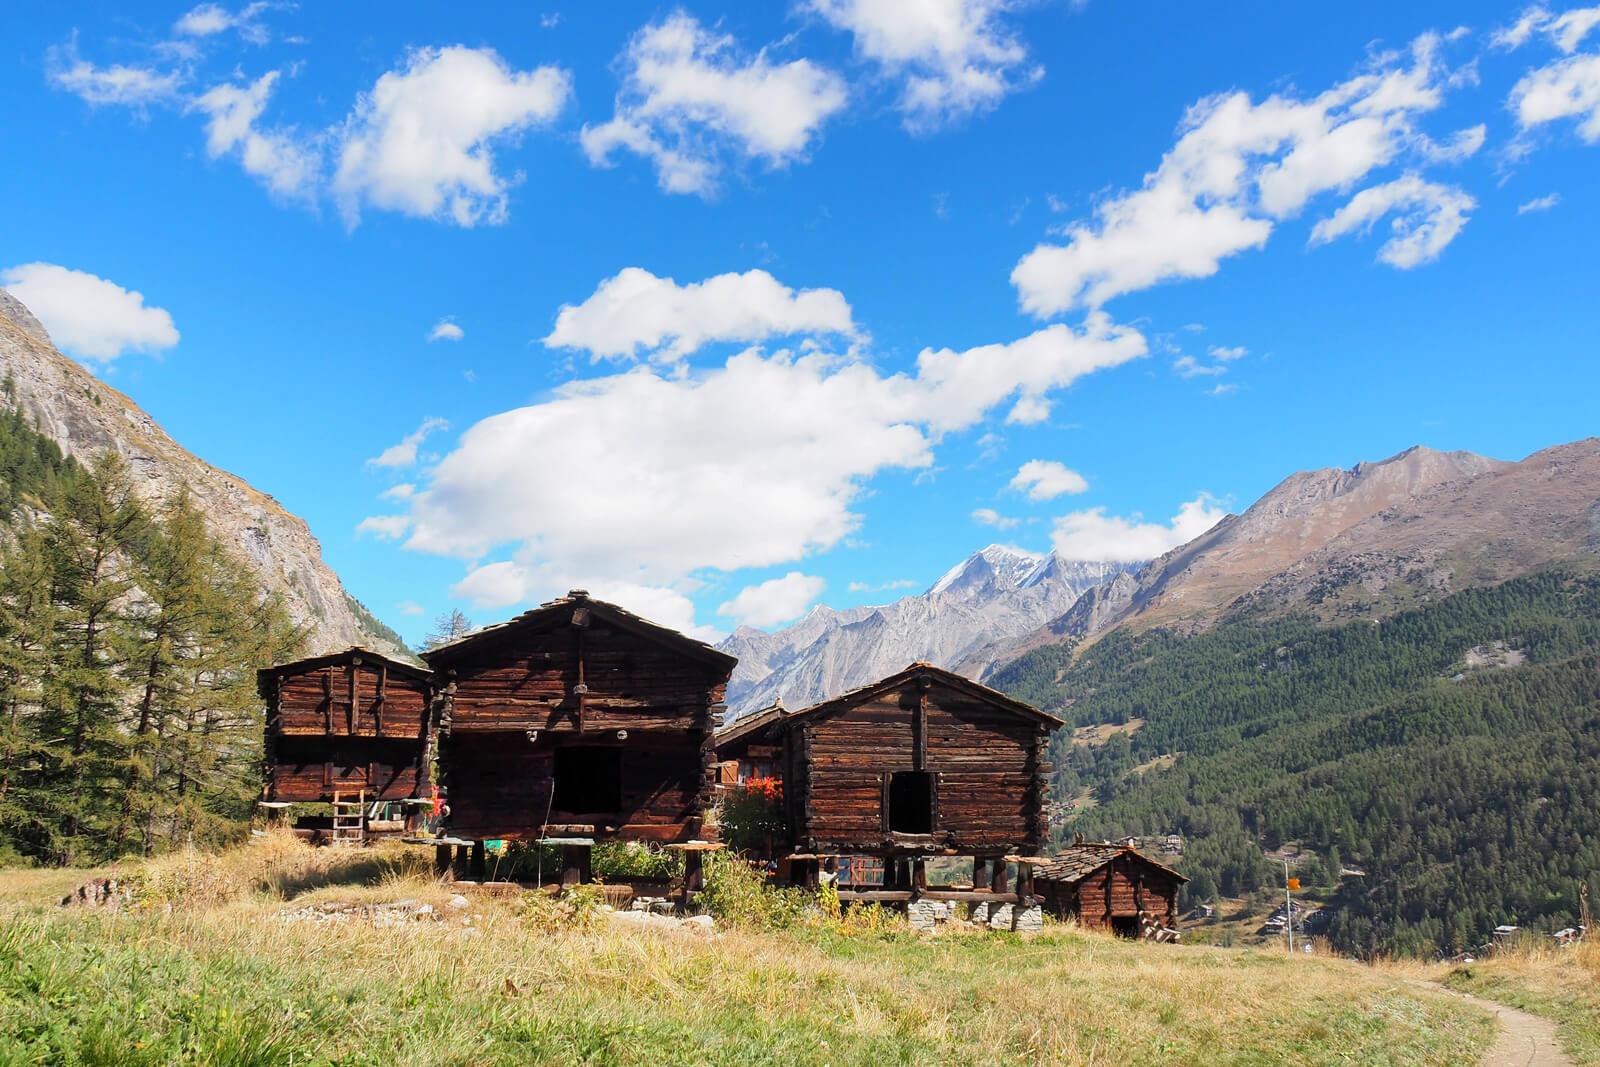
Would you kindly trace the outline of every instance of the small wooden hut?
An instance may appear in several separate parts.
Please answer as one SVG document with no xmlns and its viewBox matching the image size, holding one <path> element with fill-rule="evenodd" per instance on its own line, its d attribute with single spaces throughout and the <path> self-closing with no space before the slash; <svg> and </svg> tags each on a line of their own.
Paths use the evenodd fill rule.
<svg viewBox="0 0 1600 1067">
<path fill-rule="evenodd" d="M 360 837 L 367 803 L 420 798 L 429 786 L 429 755 L 432 738 L 432 676 L 427 669 L 354 646 L 340 652 L 264 668 L 258 672 L 258 690 L 266 705 L 264 752 L 266 785 L 263 800 L 274 807 L 294 802 L 332 802 L 355 822 L 339 828 Z"/>
<path fill-rule="evenodd" d="M 632 840 L 683 844 L 702 836 L 704 814 L 713 796 L 717 771 L 712 735 L 724 712 L 723 695 L 736 658 L 575 589 L 564 597 L 425 653 L 441 685 L 440 777 L 448 790 L 448 832 L 457 840 L 514 839 L 562 844 L 569 851 L 565 880 L 587 880 L 590 845 L 602 841 Z"/>
<path fill-rule="evenodd" d="M 1106 929 L 1130 938 L 1155 936 L 1160 930 L 1176 928 L 1178 889 L 1188 878 L 1151 859 L 1126 844 L 1090 843 L 1079 840 L 1046 864 L 1034 866 L 1035 888 L 1047 911 L 1059 917 L 1073 916 L 1085 928 Z"/>
<path fill-rule="evenodd" d="M 922 859 L 933 856 L 973 856 L 975 889 L 988 880 L 996 892 L 1003 890 L 1008 855 L 1034 856 L 1047 838 L 1042 802 L 1049 768 L 1044 761 L 1046 738 L 1062 721 L 1024 703 L 928 663 L 915 663 L 896 674 L 807 708 L 791 711 L 778 704 L 727 727 L 717 737 L 719 758 L 752 770 L 769 768 L 783 781 L 788 847 L 807 877 L 806 864 L 833 857 L 864 856 L 887 860 L 889 890 L 923 890 Z M 1018 892 L 1026 896 L 1027 864 L 1021 864 Z M 995 864 L 991 878 L 983 878 L 986 863 Z"/>
</svg>

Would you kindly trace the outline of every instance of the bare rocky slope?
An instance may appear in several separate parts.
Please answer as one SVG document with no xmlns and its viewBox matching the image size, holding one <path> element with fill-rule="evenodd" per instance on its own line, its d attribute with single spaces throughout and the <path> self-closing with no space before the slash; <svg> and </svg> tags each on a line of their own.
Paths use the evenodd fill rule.
<svg viewBox="0 0 1600 1067">
<path fill-rule="evenodd" d="M 992 544 L 955 567 L 924 593 L 881 606 L 862 606 L 839 612 L 821 605 L 795 624 L 772 633 L 741 626 L 718 647 L 740 659 L 728 688 L 728 703 L 734 715 L 750 713 L 780 697 L 790 708 L 799 708 L 900 670 L 914 661 L 931 662 L 977 679 L 1018 640 L 1068 608 L 1084 591 L 1122 573 L 1122 565 L 1077 562 Z"/>
<path fill-rule="evenodd" d="M 80 462 L 92 462 L 103 450 L 111 449 L 126 459 L 141 498 L 154 502 L 166 499 L 186 484 L 214 533 L 260 574 L 263 587 L 281 592 L 294 622 L 310 626 L 309 650 L 315 653 L 358 644 L 389 653 L 405 651 L 379 633 L 321 557 L 320 546 L 305 522 L 240 478 L 206 463 L 182 448 L 135 403 L 56 350 L 43 326 L 10 294 L 0 288 L 0 373 L 15 399 L 41 430 Z"/>
<path fill-rule="evenodd" d="M 1554 562 L 1593 553 L 1600 547 L 1600 439 L 1590 439 L 1539 451 L 1517 463 L 1463 452 L 1439 452 L 1417 446 L 1381 462 L 1292 474 L 1240 515 L 1229 515 L 1201 537 L 1084 595 L 1065 613 L 1012 647 L 1011 657 L 1040 645 L 1094 637 L 1116 626 L 1206 628 L 1231 611 L 1308 610 L 1327 619 L 1381 614 L 1437 594 L 1508 579 Z"/>
</svg>

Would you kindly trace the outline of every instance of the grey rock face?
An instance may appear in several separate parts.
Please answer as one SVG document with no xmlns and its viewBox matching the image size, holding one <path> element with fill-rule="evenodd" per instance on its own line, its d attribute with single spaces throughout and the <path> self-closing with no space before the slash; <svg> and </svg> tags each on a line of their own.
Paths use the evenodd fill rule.
<svg viewBox="0 0 1600 1067">
<path fill-rule="evenodd" d="M 167 499 L 186 486 L 214 534 L 260 574 L 263 587 L 281 592 L 293 621 L 310 627 L 310 652 L 321 653 L 359 644 L 388 653 L 403 652 L 386 640 L 365 630 L 350 606 L 339 578 L 322 559 L 319 544 L 305 522 L 240 478 L 206 463 L 180 447 L 138 406 L 54 348 L 42 326 L 15 297 L 0 288 L 0 378 L 10 378 L 16 401 L 43 432 L 80 462 L 90 462 L 105 449 L 116 452 L 127 461 L 140 497 L 152 503 Z"/>
<path fill-rule="evenodd" d="M 728 689 L 728 702 L 735 715 L 754 711 L 781 697 L 788 707 L 799 708 L 898 671 L 914 661 L 925 661 L 977 678 L 1009 651 L 1012 642 L 1065 612 L 1083 592 L 1125 572 L 1123 564 L 1083 563 L 992 544 L 960 563 L 924 593 L 881 606 L 864 606 L 838 612 L 821 605 L 800 621 L 772 634 L 742 626 L 718 647 L 740 659 Z"/>
</svg>

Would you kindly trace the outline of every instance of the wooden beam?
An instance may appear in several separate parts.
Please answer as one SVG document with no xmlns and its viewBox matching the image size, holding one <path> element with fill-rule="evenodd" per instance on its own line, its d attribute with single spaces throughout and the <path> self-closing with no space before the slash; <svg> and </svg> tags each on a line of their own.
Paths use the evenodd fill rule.
<svg viewBox="0 0 1600 1067">
<path fill-rule="evenodd" d="M 993 861 L 993 868 L 991 882 L 991 888 L 994 893 L 1003 893 L 1007 891 L 1007 865 L 1004 859 L 996 856 Z"/>
<path fill-rule="evenodd" d="M 333 708 L 334 704 L 333 691 L 333 673 L 331 668 L 322 673 L 324 692 L 325 731 L 330 737 L 333 733 Z"/>
<path fill-rule="evenodd" d="M 359 657 L 353 657 L 351 662 L 347 667 L 349 707 L 347 713 L 347 734 L 356 735 L 359 718 Z"/>
<path fill-rule="evenodd" d="M 484 842 L 480 840 L 473 842 L 469 869 L 470 877 L 481 882 L 486 876 L 487 871 L 486 862 L 486 851 Z"/>
<path fill-rule="evenodd" d="M 387 664 L 380 664 L 377 686 L 376 697 L 374 704 L 375 728 L 376 735 L 382 736 L 383 731 L 383 710 L 386 697 L 387 669 Z"/>
<path fill-rule="evenodd" d="M 563 845 L 562 850 L 562 869 L 561 882 L 563 886 L 588 883 L 591 879 L 592 846 L 584 845 Z"/>
</svg>

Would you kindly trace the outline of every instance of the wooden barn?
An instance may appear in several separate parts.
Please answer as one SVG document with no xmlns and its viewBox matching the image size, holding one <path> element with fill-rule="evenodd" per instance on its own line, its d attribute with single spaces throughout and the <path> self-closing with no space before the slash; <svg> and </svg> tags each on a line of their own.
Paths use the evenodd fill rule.
<svg viewBox="0 0 1600 1067">
<path fill-rule="evenodd" d="M 474 841 L 516 839 L 560 844 L 569 848 L 568 879 L 588 880 L 588 846 L 601 841 L 633 840 L 681 844 L 702 837 L 704 814 L 713 796 L 717 767 L 712 735 L 724 712 L 724 688 L 737 660 L 707 645 L 574 590 L 565 597 L 425 653 L 441 687 L 440 776 L 449 796 L 448 831 L 453 838 Z"/>
<path fill-rule="evenodd" d="M 1060 917 L 1074 916 L 1083 927 L 1108 930 L 1130 938 L 1148 937 L 1176 927 L 1178 891 L 1187 878 L 1124 844 L 1087 843 L 1080 840 L 1047 863 L 1034 868 L 1035 888 L 1047 912 Z"/>
<path fill-rule="evenodd" d="M 266 705 L 264 754 L 266 784 L 263 800 L 275 807 L 295 802 L 330 802 L 352 811 L 357 824 L 339 829 L 359 830 L 365 804 L 421 797 L 429 786 L 429 756 L 432 739 L 432 676 L 426 669 L 355 646 L 344 651 L 265 668 L 258 672 L 258 690 Z"/>
<path fill-rule="evenodd" d="M 1004 888 L 1008 857 L 1033 857 L 1047 840 L 1042 801 L 1049 768 L 1044 761 L 1046 738 L 1061 720 L 937 666 L 917 662 L 892 676 L 807 708 L 791 711 L 778 704 L 729 726 L 717 735 L 718 757 L 743 769 L 769 769 L 783 781 L 788 850 L 805 878 L 815 874 L 805 865 L 838 857 L 872 856 L 888 861 L 885 892 L 926 889 L 922 859 L 937 856 L 969 856 L 975 859 L 974 889 L 988 881 L 996 893 Z M 1027 864 L 1020 864 L 1019 893 L 1026 895 Z"/>
</svg>

